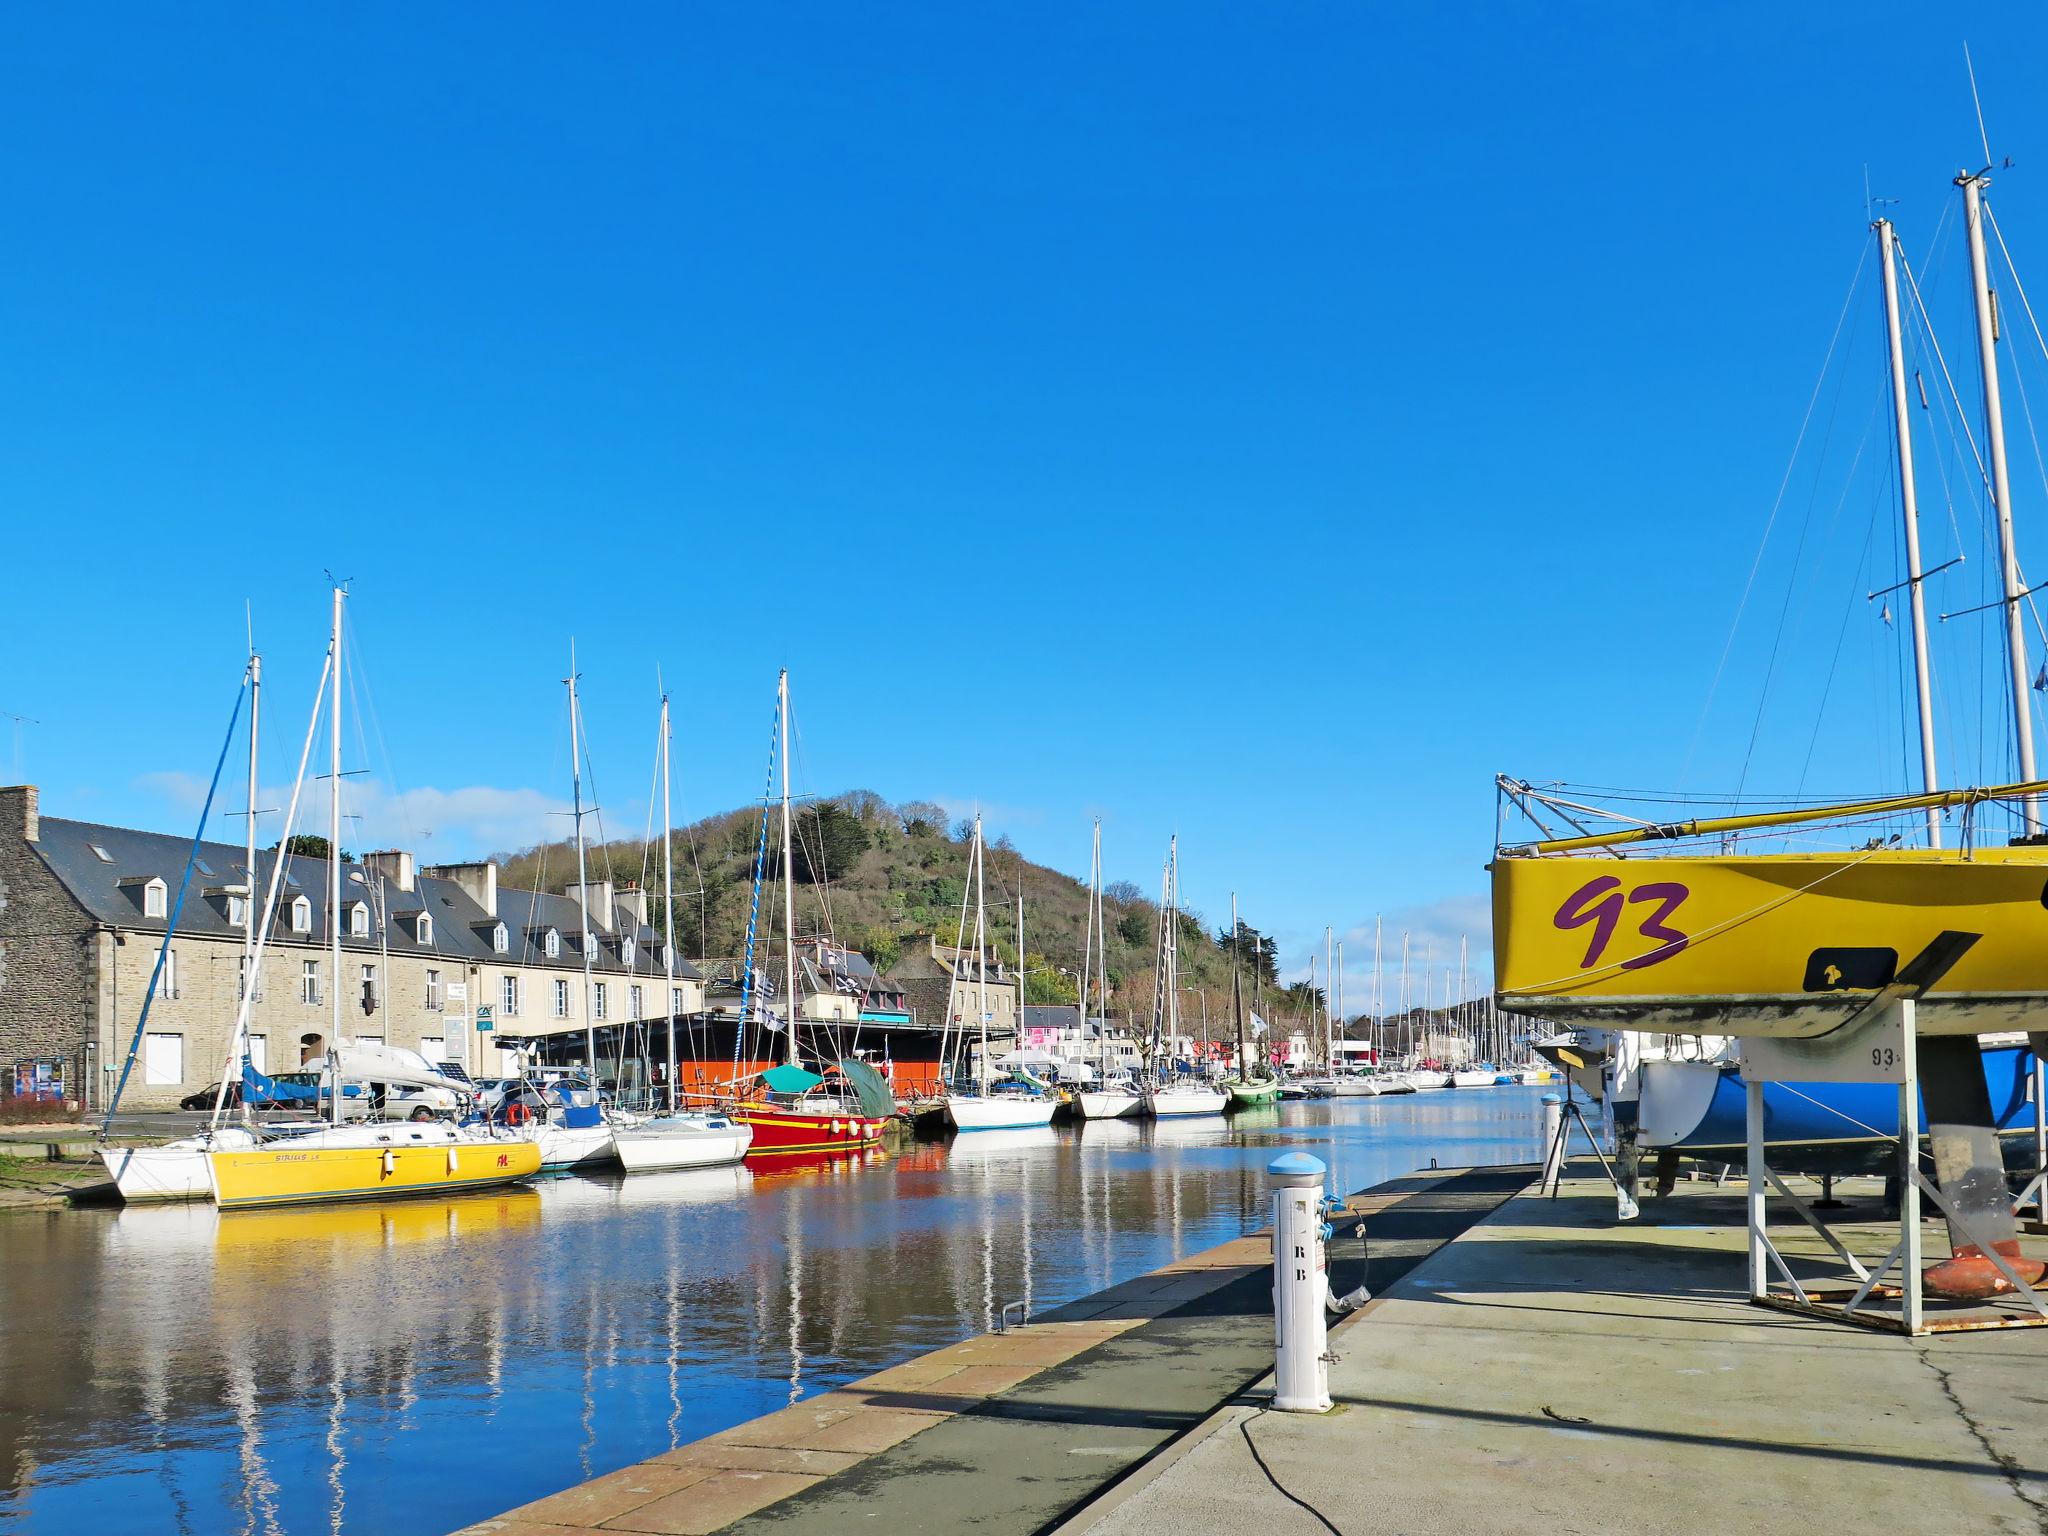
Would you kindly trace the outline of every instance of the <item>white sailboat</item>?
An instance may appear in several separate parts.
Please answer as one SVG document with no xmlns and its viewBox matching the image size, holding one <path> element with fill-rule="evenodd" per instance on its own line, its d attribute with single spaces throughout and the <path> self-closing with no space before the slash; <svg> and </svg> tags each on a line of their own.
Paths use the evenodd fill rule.
<svg viewBox="0 0 2048 1536">
<path fill-rule="evenodd" d="M 1177 835 L 1171 839 L 1163 874 L 1151 1044 L 1142 1112 L 1157 1120 L 1221 1114 L 1230 1100 L 1225 1092 L 1191 1076 L 1170 1071 L 1164 1064 L 1167 1052 L 1179 1037 L 1178 928 Z"/>
<path fill-rule="evenodd" d="M 664 940 L 663 953 L 665 1011 L 667 1015 L 666 1057 L 667 1113 L 613 1129 L 614 1150 L 627 1172 L 669 1170 L 740 1162 L 753 1143 L 753 1127 L 722 1113 L 683 1112 L 678 1102 L 675 1036 L 674 905 L 670 750 L 672 734 L 668 694 L 664 691 L 661 699 L 659 752 L 663 807 Z"/>
<path fill-rule="evenodd" d="M 1074 1102 L 1084 1120 L 1105 1120 L 1134 1117 L 1141 1112 L 1143 1101 L 1138 1085 L 1126 1073 L 1107 1070 L 1107 1016 L 1109 993 L 1106 974 L 1106 929 L 1103 922 L 1102 893 L 1101 822 L 1096 818 L 1093 831 L 1089 898 L 1079 990 L 1079 1019 L 1084 1035 L 1088 1024 L 1090 987 L 1094 983 L 1103 1031 L 1098 1037 L 1097 1066 L 1101 1076 L 1097 1083 L 1076 1093 Z"/>
<path fill-rule="evenodd" d="M 1013 1080 L 998 1084 L 992 1080 L 988 1037 L 987 974 L 984 844 L 979 814 L 974 821 L 969 870 L 976 909 L 974 929 L 979 1050 L 975 1062 L 975 1091 L 949 1090 L 942 1101 L 945 1114 L 956 1132 L 1017 1129 L 1049 1126 L 1058 1101 L 1033 1087 Z M 953 1001 L 958 991 L 957 963 L 949 980 L 948 1022 L 954 1017 Z M 1020 1008 L 1023 990 L 1021 930 L 1018 988 Z M 965 893 L 958 940 L 965 938 Z"/>
</svg>

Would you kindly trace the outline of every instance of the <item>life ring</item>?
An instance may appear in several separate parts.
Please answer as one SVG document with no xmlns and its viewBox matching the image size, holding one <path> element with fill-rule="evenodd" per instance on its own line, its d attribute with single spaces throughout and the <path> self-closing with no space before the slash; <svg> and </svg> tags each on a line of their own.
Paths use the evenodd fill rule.
<svg viewBox="0 0 2048 1536">
<path fill-rule="evenodd" d="M 514 1100 L 506 1104 L 504 1110 L 504 1121 L 509 1126 L 521 1125 L 528 1119 L 529 1111 L 524 1103 Z"/>
</svg>

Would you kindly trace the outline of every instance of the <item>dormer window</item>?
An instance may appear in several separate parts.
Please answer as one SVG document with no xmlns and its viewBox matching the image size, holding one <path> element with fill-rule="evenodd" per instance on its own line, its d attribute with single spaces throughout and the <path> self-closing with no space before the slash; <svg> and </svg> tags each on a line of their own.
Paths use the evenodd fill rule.
<svg viewBox="0 0 2048 1536">
<path fill-rule="evenodd" d="M 151 878 L 142 887 L 143 914 L 147 918 L 164 919 L 167 909 L 167 886 L 161 878 Z"/>
<path fill-rule="evenodd" d="M 246 923 L 248 915 L 248 897 L 230 893 L 226 900 L 226 915 L 229 923 L 238 926 Z"/>
<path fill-rule="evenodd" d="M 415 941 L 424 945 L 433 943 L 433 923 L 431 915 L 421 911 L 415 917 L 413 926 Z"/>
<path fill-rule="evenodd" d="M 663 943 L 658 952 L 661 964 L 665 972 L 672 967 L 671 947 Z"/>
<path fill-rule="evenodd" d="M 294 933 L 309 933 L 311 926 L 311 909 L 309 900 L 301 894 L 292 900 L 290 908 L 290 928 Z"/>
<path fill-rule="evenodd" d="M 501 954 L 507 953 L 509 946 L 509 935 L 505 924 L 499 923 L 494 926 L 491 936 L 491 944 L 494 953 Z"/>
<path fill-rule="evenodd" d="M 353 937 L 363 938 L 369 936 L 369 910 L 366 903 L 357 902 L 350 904 L 348 910 L 348 933 Z"/>
<path fill-rule="evenodd" d="M 550 959 L 560 958 L 560 936 L 559 931 L 553 928 L 549 928 L 544 932 L 543 947 L 545 956 Z"/>
<path fill-rule="evenodd" d="M 629 936 L 621 937 L 620 945 L 621 961 L 629 965 L 635 963 L 637 952 L 637 943 L 635 939 Z"/>
</svg>

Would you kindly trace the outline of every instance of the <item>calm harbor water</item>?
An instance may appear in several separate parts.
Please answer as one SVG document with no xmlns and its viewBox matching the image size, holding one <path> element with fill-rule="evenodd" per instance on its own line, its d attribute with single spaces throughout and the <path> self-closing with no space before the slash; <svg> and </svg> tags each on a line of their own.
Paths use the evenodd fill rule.
<svg viewBox="0 0 2048 1536">
<path fill-rule="evenodd" d="M 322 1210 L 219 1213 L 209 1206 L 22 1213 L 0 1218 L 0 1532 L 436 1535 L 988 1328 L 1007 1301 L 1053 1306 L 1265 1224 L 1264 1164 L 1283 1149 L 1309 1149 L 1332 1163 L 1335 1189 L 1348 1192 L 1422 1167 L 1533 1160 L 1538 1151 L 1541 1088 L 1496 1089 L 1288 1104 L 1235 1119 L 984 1133 L 858 1161 L 777 1171 L 748 1167 L 632 1177 L 563 1177 L 505 1194 Z"/>
</svg>

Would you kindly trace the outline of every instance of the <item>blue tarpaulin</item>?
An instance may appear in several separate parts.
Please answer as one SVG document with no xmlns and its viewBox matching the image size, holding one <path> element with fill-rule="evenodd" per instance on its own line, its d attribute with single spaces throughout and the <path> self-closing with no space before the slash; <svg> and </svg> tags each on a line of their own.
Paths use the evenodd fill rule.
<svg viewBox="0 0 2048 1536">
<path fill-rule="evenodd" d="M 784 1064 L 770 1069 L 763 1074 L 763 1080 L 770 1089 L 777 1092 L 796 1094 L 804 1092 L 822 1083 L 824 1079 L 818 1075 L 796 1066 Z"/>
</svg>

